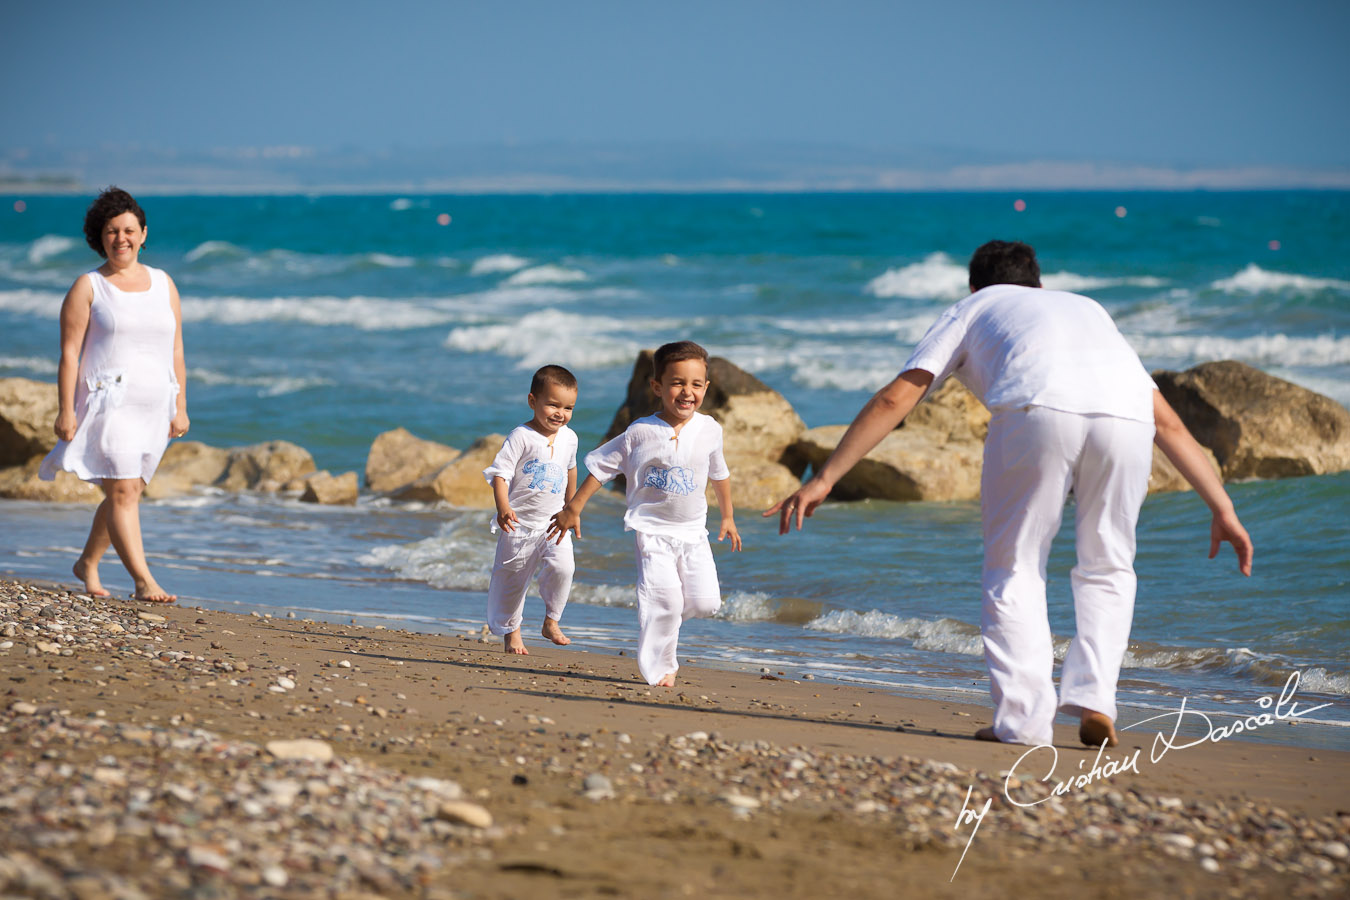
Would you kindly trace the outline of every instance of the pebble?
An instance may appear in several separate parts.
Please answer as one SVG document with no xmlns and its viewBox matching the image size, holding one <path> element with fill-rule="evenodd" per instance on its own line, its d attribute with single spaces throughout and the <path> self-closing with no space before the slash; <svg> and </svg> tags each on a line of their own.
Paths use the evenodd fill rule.
<svg viewBox="0 0 1350 900">
<path fill-rule="evenodd" d="M 477 804 L 466 801 L 446 801 L 439 804 L 437 815 L 441 820 L 468 825 L 475 828 L 483 829 L 490 828 L 493 823 L 493 817 L 487 809 Z"/>
<path fill-rule="evenodd" d="M 1343 860 L 1350 858 L 1350 849 L 1344 842 L 1338 841 L 1331 841 L 1323 844 L 1320 851 L 1326 856 L 1334 859 Z"/>
<path fill-rule="evenodd" d="M 158 614 L 143 611 L 137 613 L 137 619 L 143 622 L 157 624 L 167 622 L 166 617 Z"/>
<path fill-rule="evenodd" d="M 312 739 L 296 739 L 294 740 L 279 740 L 269 741 L 265 746 L 266 751 L 278 759 L 293 760 L 307 760 L 319 762 L 328 762 L 334 758 L 334 752 L 331 745 L 323 741 Z"/>
<path fill-rule="evenodd" d="M 35 715 L 38 711 L 38 707 L 30 702 L 24 701 L 17 701 L 10 705 L 10 711 L 18 715 Z"/>
<path fill-rule="evenodd" d="M 612 799 L 615 795 L 612 781 L 606 776 L 599 773 L 593 773 L 586 776 L 583 782 L 583 795 L 590 799 L 595 800 Z"/>
<path fill-rule="evenodd" d="M 1221 869 L 1220 864 L 1212 857 L 1205 857 L 1201 862 L 1202 868 L 1211 873 L 1218 873 Z"/>
</svg>

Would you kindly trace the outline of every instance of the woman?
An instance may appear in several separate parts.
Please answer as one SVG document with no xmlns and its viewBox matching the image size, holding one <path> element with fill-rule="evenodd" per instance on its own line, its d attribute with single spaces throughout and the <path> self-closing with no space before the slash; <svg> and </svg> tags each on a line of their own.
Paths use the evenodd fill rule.
<svg viewBox="0 0 1350 900">
<path fill-rule="evenodd" d="M 90 205 L 83 224 L 87 243 L 106 260 L 103 265 L 76 280 L 64 299 L 60 316 L 61 355 L 58 372 L 59 409 L 54 430 L 60 442 L 43 461 L 39 477 L 51 481 L 61 469 L 101 485 L 106 496 L 97 509 L 84 550 L 72 569 L 91 596 L 110 596 L 99 580 L 98 565 L 111 542 L 135 583 L 135 600 L 167 603 L 177 600 L 153 579 L 144 555 L 139 518 L 139 500 L 171 438 L 188 432 L 180 300 L 174 282 L 162 271 L 143 265 L 137 257 L 147 238 L 145 213 L 130 194 L 111 186 Z"/>
</svg>

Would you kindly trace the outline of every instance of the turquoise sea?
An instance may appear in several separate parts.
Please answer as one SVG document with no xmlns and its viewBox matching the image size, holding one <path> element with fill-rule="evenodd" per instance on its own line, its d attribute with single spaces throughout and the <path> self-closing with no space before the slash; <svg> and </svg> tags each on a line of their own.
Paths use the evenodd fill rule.
<svg viewBox="0 0 1350 900">
<path fill-rule="evenodd" d="M 1350 194 L 1308 192 L 995 194 L 142 197 L 151 229 L 143 261 L 171 272 L 183 296 L 193 438 L 222 447 L 284 437 L 309 448 L 321 469 L 361 471 L 372 438 L 395 426 L 458 447 L 523 421 L 530 371 L 548 361 L 572 367 L 582 383 L 574 425 L 585 451 L 598 443 L 621 399 L 637 350 L 690 337 L 781 391 L 810 426 L 843 423 L 895 372 L 938 311 L 964 294 L 964 263 L 974 246 L 997 236 L 1035 244 L 1048 284 L 1100 299 L 1150 368 L 1181 368 L 1212 359 L 1239 359 L 1350 404 Z M 1304 707 L 1329 702 L 1305 723 L 1272 725 L 1261 738 L 1350 748 L 1350 472 L 1337 475 L 1230 485 L 1257 548 L 1255 576 L 1241 579 L 1230 556 L 1207 562 L 1208 512 L 1192 494 L 1153 496 L 1140 525 L 1137 613 L 1120 694 L 1125 722 L 1178 706 L 1246 716 L 1298 671 Z M 827 505 L 803 534 L 782 538 L 751 509 L 738 513 L 745 552 L 716 551 L 726 602 L 719 618 L 686 624 L 681 656 L 697 662 L 987 702 L 979 635 L 979 519 L 977 503 Z M 421 630 L 478 633 L 494 544 L 483 513 L 365 498 L 354 508 L 318 508 L 275 497 L 206 492 L 144 506 L 146 545 L 160 581 L 193 604 L 385 623 Z M 79 232 L 87 197 L 0 197 L 0 375 L 55 380 L 58 307 L 71 281 L 98 262 Z M 636 645 L 631 536 L 621 533 L 621 498 L 603 495 L 588 507 L 576 589 L 562 623 L 581 649 L 610 653 Z M 0 573 L 63 580 L 86 534 L 89 510 L 0 500 Z M 1051 559 L 1051 621 L 1062 648 L 1072 633 L 1072 532 L 1066 528 Z M 103 576 L 113 589 L 129 590 L 127 575 L 110 559 Z M 527 602 L 527 626 L 536 630 L 542 604 Z"/>
</svg>

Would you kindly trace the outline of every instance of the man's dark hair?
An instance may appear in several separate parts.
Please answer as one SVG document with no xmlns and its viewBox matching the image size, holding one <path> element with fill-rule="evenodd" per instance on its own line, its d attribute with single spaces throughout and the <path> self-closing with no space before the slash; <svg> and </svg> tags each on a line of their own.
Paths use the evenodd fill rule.
<svg viewBox="0 0 1350 900">
<path fill-rule="evenodd" d="M 696 343 L 689 341 L 679 341 L 662 345 L 654 352 L 652 380 L 660 381 L 667 367 L 677 362 L 693 359 L 698 359 L 707 364 L 709 356 L 706 350 Z"/>
<path fill-rule="evenodd" d="M 994 284 L 1012 284 L 1030 287 L 1041 287 L 1040 270 L 1033 248 L 1025 243 L 994 240 L 986 243 L 976 250 L 969 263 L 969 286 L 973 292 Z"/>
<path fill-rule="evenodd" d="M 545 365 L 537 370 L 532 378 L 530 393 L 534 395 L 539 395 L 547 385 L 555 385 L 562 388 L 575 390 L 579 386 L 576 377 L 566 368 L 556 365 Z"/>
<path fill-rule="evenodd" d="M 87 210 L 83 228 L 87 243 L 96 253 L 106 258 L 102 240 L 103 229 L 110 220 L 128 212 L 134 213 L 143 230 L 146 226 L 146 215 L 135 199 L 129 193 L 114 186 L 110 186 L 99 194 Z"/>
</svg>

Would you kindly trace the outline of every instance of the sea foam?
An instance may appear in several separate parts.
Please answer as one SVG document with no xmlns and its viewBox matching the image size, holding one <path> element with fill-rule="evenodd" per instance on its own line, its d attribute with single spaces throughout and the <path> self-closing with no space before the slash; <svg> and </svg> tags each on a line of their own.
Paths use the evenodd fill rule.
<svg viewBox="0 0 1350 900">
<path fill-rule="evenodd" d="M 60 235 L 45 235 L 33 241 L 29 248 L 27 255 L 28 262 L 33 265 L 40 265 L 47 260 L 60 255 L 74 248 L 78 244 L 74 239 Z"/>
<path fill-rule="evenodd" d="M 1313 292 L 1325 290 L 1350 291 L 1350 281 L 1265 270 L 1252 263 L 1231 277 L 1214 281 L 1211 286 L 1215 289 L 1230 293 L 1298 292 Z"/>
<path fill-rule="evenodd" d="M 864 293 L 883 298 L 901 297 L 922 299 L 933 298 L 952 300 L 958 299 L 968 294 L 969 277 L 967 268 L 956 263 L 944 253 L 939 252 L 931 254 L 922 261 L 898 268 L 892 268 L 868 282 L 863 289 Z"/>
<path fill-rule="evenodd" d="M 581 271 L 550 264 L 546 264 L 519 271 L 506 280 L 505 284 L 513 286 L 526 285 L 571 283 L 587 281 L 588 277 L 586 273 Z"/>
<path fill-rule="evenodd" d="M 470 275 L 475 276 L 517 271 L 529 265 L 531 260 L 510 254 L 493 254 L 476 259 L 470 269 Z"/>
<path fill-rule="evenodd" d="M 552 308 L 527 314 L 508 324 L 466 326 L 453 329 L 445 339 L 445 347 L 472 352 L 493 351 L 518 360 L 517 368 L 530 370 L 550 362 L 580 369 L 597 369 L 631 362 L 641 347 L 637 341 L 625 336 L 637 323 L 612 318 L 565 313 Z"/>
<path fill-rule="evenodd" d="M 489 513 L 483 511 L 476 514 L 465 514 L 441 527 L 435 536 L 411 543 L 376 546 L 356 559 L 360 564 L 389 570 L 402 579 L 426 583 L 436 588 L 472 591 L 487 591 L 496 546 L 488 530 Z"/>
</svg>

